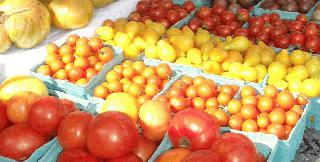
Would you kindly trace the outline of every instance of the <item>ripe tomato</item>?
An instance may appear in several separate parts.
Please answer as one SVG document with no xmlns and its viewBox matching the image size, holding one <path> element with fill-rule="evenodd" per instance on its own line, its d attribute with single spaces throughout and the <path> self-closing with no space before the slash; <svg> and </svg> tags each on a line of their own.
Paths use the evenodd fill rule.
<svg viewBox="0 0 320 162">
<path fill-rule="evenodd" d="M 155 19 L 164 18 L 166 14 L 166 10 L 162 8 L 156 8 L 151 10 L 150 9 L 150 13 L 151 17 Z"/>
<path fill-rule="evenodd" d="M 186 109 L 176 114 L 171 121 L 168 131 L 168 135 L 170 140 L 175 148 L 182 147 L 192 150 L 206 149 L 210 148 L 214 140 L 216 140 L 219 136 L 219 129 L 218 122 L 212 117 L 206 113 L 199 110 L 193 109 Z"/>
<path fill-rule="evenodd" d="M 148 11 L 150 4 L 148 1 L 139 1 L 136 6 L 136 10 L 141 14 L 146 13 Z"/>
<path fill-rule="evenodd" d="M 197 86 L 196 87 L 196 91 L 199 97 L 204 98 L 206 99 L 217 95 L 217 91 L 216 91 L 215 87 L 212 86 L 208 83 L 203 83 Z"/>
<path fill-rule="evenodd" d="M 29 111 L 28 120 L 28 122 L 32 128 L 44 134 L 49 135 L 55 135 L 61 121 L 67 112 L 67 111 L 64 106 L 60 100 L 54 97 L 50 96 L 41 96 L 33 103 Z"/>
<path fill-rule="evenodd" d="M 242 127 L 242 131 L 249 132 L 257 132 L 259 129 L 258 125 L 256 121 L 252 119 L 248 119 L 244 121 Z"/>
<path fill-rule="evenodd" d="M 169 97 L 178 96 L 184 97 L 185 96 L 185 92 L 181 89 L 177 87 L 171 87 L 167 93 L 165 94 Z"/>
<path fill-rule="evenodd" d="M 127 115 L 121 112 L 113 111 L 110 111 L 100 114 L 92 120 L 88 127 L 87 132 L 87 136 L 86 140 L 87 148 L 91 154 L 96 157 L 105 158 L 109 159 L 119 157 L 126 154 L 130 153 L 137 145 L 139 138 L 139 134 L 138 129 L 136 125 L 132 119 Z"/>
<path fill-rule="evenodd" d="M 264 93 L 265 97 L 269 97 L 274 99 L 277 95 L 278 92 L 277 91 L 275 87 L 271 85 L 267 85 L 264 89 Z"/>
<path fill-rule="evenodd" d="M 247 96 L 251 95 L 255 96 L 256 92 L 254 88 L 250 86 L 245 86 L 241 89 L 240 94 L 243 99 L 246 95 Z"/>
<path fill-rule="evenodd" d="M 70 113 L 75 111 L 79 111 L 78 110 L 74 102 L 68 99 L 60 99 L 60 100 L 64 106 L 67 112 Z"/>
<path fill-rule="evenodd" d="M 80 161 L 87 162 L 99 162 L 99 160 L 94 157 L 89 153 L 85 150 L 81 149 L 70 149 L 68 150 L 63 150 L 58 157 L 58 162 L 70 162 L 77 161 L 82 162 Z"/>
<path fill-rule="evenodd" d="M 160 155 L 155 161 L 156 162 L 179 162 L 184 160 L 186 156 L 188 156 L 191 152 L 190 150 L 183 148 L 178 148 L 176 149 L 172 149 L 165 152 Z"/>
<path fill-rule="evenodd" d="M 299 21 L 293 21 L 289 23 L 288 27 L 290 32 L 295 32 L 299 31 L 299 32 L 303 31 L 304 27 L 304 26 L 303 22 Z"/>
<path fill-rule="evenodd" d="M 292 110 L 289 111 L 285 113 L 286 120 L 286 124 L 290 126 L 294 127 L 300 118 L 300 115 L 296 112 Z"/>
<path fill-rule="evenodd" d="M 213 111 L 211 115 L 213 115 L 217 120 L 221 128 L 222 127 L 227 126 L 228 124 L 229 118 L 228 114 L 224 111 L 220 109 L 217 109 L 213 110 Z"/>
<path fill-rule="evenodd" d="M 293 128 L 292 126 L 287 125 L 283 126 L 285 127 L 285 135 L 284 139 L 290 138 L 289 137 L 291 132 Z"/>
<path fill-rule="evenodd" d="M 263 97 L 261 97 L 258 99 L 258 103 L 257 108 L 258 108 L 260 112 L 270 112 L 274 107 L 274 102 L 272 98 L 262 96 Z"/>
<path fill-rule="evenodd" d="M 7 112 L 6 108 L 7 109 L 5 104 L 4 103 L 0 101 L 0 132 L 9 125 L 9 121 L 7 117 Z"/>
<path fill-rule="evenodd" d="M 76 46 L 87 45 L 89 41 L 86 37 L 83 37 L 79 38 L 76 42 Z"/>
<path fill-rule="evenodd" d="M 177 11 L 173 10 L 171 10 L 167 12 L 166 15 L 166 19 L 169 21 L 170 25 L 173 25 L 180 20 L 180 16 L 179 16 Z"/>
<path fill-rule="evenodd" d="M 297 99 L 297 104 L 300 105 L 304 105 L 308 104 L 308 98 L 305 96 L 300 94 L 300 96 L 299 94 L 297 98 L 296 101 Z"/>
<path fill-rule="evenodd" d="M 284 27 L 280 26 L 274 26 L 271 33 L 270 34 L 272 40 L 276 40 L 277 37 L 282 36 L 287 33 L 286 29 Z"/>
<path fill-rule="evenodd" d="M 64 149 L 85 149 L 86 147 L 86 131 L 89 124 L 93 118 L 94 117 L 90 114 L 86 112 L 77 111 L 69 114 L 65 116 L 65 117 L 61 122 L 58 129 L 57 133 L 57 137 L 60 144 Z"/>
<path fill-rule="evenodd" d="M 138 12 L 132 12 L 129 17 L 130 20 L 133 21 L 140 22 L 142 17 Z"/>
<path fill-rule="evenodd" d="M 262 26 L 250 26 L 249 31 L 250 36 L 255 37 L 256 37 L 258 33 L 262 30 Z"/>
<path fill-rule="evenodd" d="M 36 99 L 40 96 L 36 94 L 28 91 L 29 92 L 21 92 L 16 95 L 12 97 L 8 100 L 7 105 L 6 112 L 7 112 L 5 120 L 6 119 L 7 119 L 13 123 L 23 123 L 28 121 L 28 116 L 31 106 L 36 100 Z M 4 109 L 5 112 L 5 107 L 3 107 Z"/>
<path fill-rule="evenodd" d="M 226 106 L 232 98 L 230 94 L 226 93 L 220 92 L 217 98 L 218 103 L 221 105 Z"/>
<path fill-rule="evenodd" d="M 241 101 L 242 105 L 246 105 L 248 104 L 255 105 L 255 107 L 258 103 L 258 98 L 256 96 L 250 95 L 249 96 L 245 96 L 244 99 L 243 97 Z"/>
<path fill-rule="evenodd" d="M 89 62 L 88 58 L 84 57 L 77 57 L 74 62 L 74 66 L 76 67 L 83 68 L 81 69 L 86 70 L 88 67 L 89 69 Z"/>
<path fill-rule="evenodd" d="M 60 60 L 55 60 L 53 61 L 49 64 L 51 71 L 55 73 L 56 72 L 59 70 L 64 68 L 65 64 Z"/>
<path fill-rule="evenodd" d="M 226 93 L 230 95 L 231 96 L 232 96 L 237 92 L 234 92 L 233 88 L 231 86 L 227 85 L 224 85 L 220 86 L 220 87 L 219 91 L 220 89 L 220 93 Z"/>
<path fill-rule="evenodd" d="M 202 24 L 201 20 L 195 18 L 193 19 L 188 23 L 188 27 L 194 32 L 196 32 L 198 28 L 201 28 Z"/>
<path fill-rule="evenodd" d="M 88 43 L 91 48 L 92 51 L 95 52 L 102 48 L 103 44 L 103 41 L 98 37 L 94 37 L 90 38 Z"/>
<path fill-rule="evenodd" d="M 172 113 L 173 112 L 178 112 L 187 108 L 187 106 L 186 99 L 184 97 L 180 96 L 176 95 L 178 96 L 171 96 L 169 101 Z"/>
<path fill-rule="evenodd" d="M 204 99 L 200 97 L 196 97 L 192 99 L 192 104 L 193 108 L 200 110 L 204 110 L 206 107 L 205 103 L 206 103 Z"/>
<path fill-rule="evenodd" d="M 271 123 L 280 124 L 284 124 L 286 119 L 285 113 L 281 110 L 279 109 L 274 109 L 274 110 L 270 112 L 269 116 Z"/>
<path fill-rule="evenodd" d="M 243 118 L 246 119 L 256 119 L 258 114 L 258 111 L 254 105 L 248 104 L 247 105 L 243 105 L 241 109 L 241 112 L 240 112 Z"/>
<path fill-rule="evenodd" d="M 99 72 L 93 68 L 88 68 L 86 71 L 86 72 L 85 76 L 87 80 L 89 80 L 98 74 Z"/>
<path fill-rule="evenodd" d="M 59 54 L 59 47 L 55 44 L 53 43 L 49 43 L 46 47 L 47 54 Z"/>
<path fill-rule="evenodd" d="M 260 17 L 252 17 L 251 19 L 250 17 L 249 24 L 251 26 L 262 26 L 264 24 L 264 20 Z"/>
<path fill-rule="evenodd" d="M 170 78 L 172 75 L 173 74 L 172 70 L 168 64 L 159 64 L 156 68 L 157 75 L 162 79 L 170 79 Z"/>
<path fill-rule="evenodd" d="M 249 33 L 248 29 L 239 28 L 234 32 L 234 36 L 240 36 L 249 37 Z"/>
<path fill-rule="evenodd" d="M 87 44 L 83 44 L 85 45 L 77 45 L 75 50 L 75 54 L 80 57 L 89 57 L 91 53 L 91 48 L 93 47 L 91 47 Z"/>
<path fill-rule="evenodd" d="M 276 100 L 276 101 L 279 105 L 279 107 L 285 110 L 291 109 L 294 105 L 294 98 L 292 94 L 290 92 L 286 91 L 281 91 L 283 92 L 278 93 Z"/>
<path fill-rule="evenodd" d="M 284 35 L 281 35 L 275 38 L 274 46 L 278 48 L 288 49 L 287 48 L 289 47 L 290 43 L 290 38 L 288 36 Z"/>
<path fill-rule="evenodd" d="M 210 162 L 208 161 L 217 162 L 222 162 L 221 157 L 220 155 L 215 152 L 211 150 L 198 150 L 196 151 L 191 153 L 185 157 L 184 162 L 188 162 L 203 161 L 203 162 L 207 161 Z"/>
<path fill-rule="evenodd" d="M 210 8 L 206 6 L 202 6 L 202 8 L 201 6 L 197 13 L 197 17 L 202 18 L 200 19 L 205 19 L 205 18 L 210 16 L 211 12 Z"/>
<path fill-rule="evenodd" d="M 139 110 L 139 113 L 140 125 L 142 129 L 142 135 L 148 139 L 156 142 L 162 140 L 164 136 L 168 129 L 171 119 L 171 113 L 169 105 L 165 103 L 158 101 L 148 101 L 142 105 Z"/>
<path fill-rule="evenodd" d="M 105 63 L 109 62 L 114 58 L 114 54 L 113 50 L 109 47 L 104 47 L 100 49 L 99 52 L 98 57 L 101 62 Z"/>
<path fill-rule="evenodd" d="M 319 37 L 312 36 L 308 38 L 307 38 L 305 43 L 305 47 L 308 51 L 313 52 L 318 52 L 320 49 L 319 45 L 320 43 Z"/>
<path fill-rule="evenodd" d="M 180 20 L 184 18 L 188 15 L 188 11 L 185 9 L 178 9 L 176 10 L 179 16 L 179 18 Z"/>
<path fill-rule="evenodd" d="M 75 46 L 77 41 L 80 37 L 78 35 L 74 34 L 70 35 L 69 35 L 66 42 L 67 44 L 73 47 Z"/>
<path fill-rule="evenodd" d="M 206 100 L 206 108 L 209 109 L 218 109 L 219 108 L 219 104 L 217 100 L 217 98 L 213 97 L 209 98 Z"/>
<path fill-rule="evenodd" d="M 236 16 L 237 20 L 241 22 L 247 22 L 248 21 L 250 17 L 250 12 L 249 14 L 248 10 L 241 8 L 242 9 L 238 9 Z"/>
<path fill-rule="evenodd" d="M 202 22 L 203 24 L 203 28 L 207 30 L 212 30 L 214 28 L 215 24 L 214 19 L 210 17 L 205 17 L 207 18 L 204 18 Z"/>
<path fill-rule="evenodd" d="M 220 15 L 220 19 L 223 24 L 227 24 L 229 22 L 234 21 L 236 17 L 235 18 L 235 14 L 230 11 L 225 11 Z"/>
<path fill-rule="evenodd" d="M 308 21 L 307 16 L 304 14 L 300 14 L 296 16 L 296 20 L 302 22 L 304 24 Z"/>
<path fill-rule="evenodd" d="M 268 127 L 267 126 L 270 124 L 270 120 L 268 115 L 262 115 L 260 114 L 257 119 L 257 123 L 259 127 L 260 128 L 264 129 Z"/>
<path fill-rule="evenodd" d="M 191 11 L 195 10 L 195 6 L 192 1 L 187 1 L 183 4 L 183 8 L 187 10 L 189 12 L 193 12 Z"/>
<path fill-rule="evenodd" d="M 231 100 L 228 104 L 228 112 L 230 112 L 232 114 L 238 114 L 241 110 L 241 102 L 238 100 L 235 99 Z"/>
<path fill-rule="evenodd" d="M 262 32 L 258 32 L 256 36 L 257 41 L 262 41 L 266 43 L 269 42 L 269 33 L 265 32 L 266 31 L 260 31 Z"/>
<path fill-rule="evenodd" d="M 134 150 L 133 149 L 133 153 L 134 153 L 140 157 L 143 161 L 148 161 L 153 154 L 157 148 L 158 144 L 154 142 L 145 138 L 145 137 L 140 135 L 139 138 L 138 143 Z"/>
<path fill-rule="evenodd" d="M 10 126 L 5 129 L 1 132 L 0 133 L 0 155 L 6 157 L 19 161 L 22 161 L 26 159 L 38 148 L 47 143 L 48 139 L 46 136 L 34 130 L 26 123 L 19 123 Z"/>
<path fill-rule="evenodd" d="M 217 25 L 215 29 L 216 31 L 218 36 L 224 37 L 231 36 L 232 34 L 232 30 L 230 26 L 226 25 L 218 25 L 218 27 Z"/>
<path fill-rule="evenodd" d="M 192 99 L 198 96 L 197 94 L 196 87 L 197 86 L 191 85 L 193 86 L 189 86 L 186 90 L 186 95 L 187 97 Z"/>
<path fill-rule="evenodd" d="M 242 129 L 242 125 L 244 121 L 244 120 L 240 114 L 238 114 L 230 116 L 228 124 L 229 124 L 230 128 L 238 130 L 241 130 Z"/>
<path fill-rule="evenodd" d="M 59 50 L 59 54 L 62 55 L 69 54 L 73 54 L 75 49 L 71 46 L 67 44 L 65 44 L 61 46 Z"/>
<path fill-rule="evenodd" d="M 79 67 L 76 67 L 72 68 L 72 69 L 68 71 L 68 74 L 70 81 L 76 81 L 84 77 L 85 73 L 83 69 Z"/>
<path fill-rule="evenodd" d="M 225 133 L 219 139 L 214 142 L 211 148 L 214 152 L 218 153 L 222 158 L 222 161 L 231 162 L 239 161 L 248 162 L 256 162 L 257 158 L 258 158 L 257 151 L 254 144 L 253 143 L 249 138 L 241 134 L 233 133 Z"/>
<path fill-rule="evenodd" d="M 170 24 L 169 20 L 168 20 L 164 18 L 159 18 L 161 19 L 157 19 L 156 22 L 159 23 L 163 24 L 167 30 L 170 26 Z"/>
<path fill-rule="evenodd" d="M 132 153 L 128 153 L 130 154 L 123 155 L 119 157 L 113 159 L 105 160 L 105 162 L 143 162 L 143 160 L 137 155 Z"/>
<path fill-rule="evenodd" d="M 269 134 L 273 134 L 277 136 L 278 138 L 283 139 L 281 138 L 285 137 L 285 128 L 284 126 L 280 124 L 273 123 L 271 124 L 267 127 L 267 133 Z"/>
<path fill-rule="evenodd" d="M 318 36 L 318 32 L 317 28 L 311 27 L 306 27 L 305 31 L 305 35 L 307 38 L 310 37 L 314 36 Z"/>
</svg>

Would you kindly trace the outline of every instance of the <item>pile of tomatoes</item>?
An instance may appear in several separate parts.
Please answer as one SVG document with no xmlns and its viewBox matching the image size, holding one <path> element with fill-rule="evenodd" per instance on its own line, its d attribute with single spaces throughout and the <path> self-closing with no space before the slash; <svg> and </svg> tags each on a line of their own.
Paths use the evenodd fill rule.
<svg viewBox="0 0 320 162">
<path fill-rule="evenodd" d="M 89 80 L 100 72 L 103 68 L 104 64 L 110 62 L 114 57 L 114 53 L 112 48 L 108 47 L 103 47 L 103 42 L 100 38 L 96 37 L 87 38 L 85 37 L 80 38 L 78 35 L 70 35 L 67 39 L 66 43 L 59 47 L 55 44 L 51 43 L 47 45 L 47 53 L 44 66 L 43 64 L 37 69 L 37 73 L 40 73 L 44 75 L 50 76 L 56 79 L 67 80 L 78 85 L 83 85 L 87 84 Z"/>
<path fill-rule="evenodd" d="M 67 113 L 77 110 L 74 104 L 72 101 L 65 99 L 60 100 L 54 97 L 46 96 L 40 96 L 31 92 L 22 92 L 9 99 L 5 104 L 0 102 L 0 155 L 14 160 L 21 161 L 25 160 L 37 149 L 46 143 L 56 135 L 60 122 Z"/>
<path fill-rule="evenodd" d="M 243 29 L 240 34 L 248 37 L 252 40 L 260 41 L 260 40 L 266 43 L 270 46 L 273 46 L 279 48 L 287 49 L 290 45 L 294 45 L 305 51 L 307 51 L 315 53 L 320 51 L 320 47 L 319 26 L 314 22 L 308 21 L 306 15 L 302 14 L 298 15 L 295 20 L 285 20 L 281 19 L 279 15 L 275 13 L 270 14 L 265 14 L 261 16 L 256 16 L 251 18 L 249 22 L 249 29 Z"/>
<path fill-rule="evenodd" d="M 157 66 L 146 66 L 143 61 L 136 61 L 134 62 L 130 60 L 126 60 L 121 64 L 115 66 L 112 70 L 107 73 L 105 78 L 105 82 L 95 88 L 94 92 L 94 96 L 99 98 L 106 99 L 110 93 L 119 92 L 125 92 L 139 99 L 138 100 L 140 105 L 146 101 L 150 100 L 162 90 L 166 84 L 173 74 L 172 70 L 168 64 L 160 64 Z"/>
<path fill-rule="evenodd" d="M 211 8 L 207 7 L 208 6 L 203 6 L 197 11 L 196 16 L 196 17 L 189 22 L 188 26 L 195 32 L 199 28 L 203 28 L 207 30 L 211 33 L 222 37 L 231 36 L 239 29 L 242 28 L 243 24 L 247 21 L 249 20 L 250 16 L 249 12 L 245 9 L 239 9 L 235 15 L 232 11 L 228 11 L 223 7 L 219 5 L 216 5 Z"/>
<path fill-rule="evenodd" d="M 259 154 L 254 144 L 250 139 L 243 135 L 234 133 L 230 133 L 220 134 L 219 125 L 215 118 L 202 111 L 196 109 L 188 108 L 177 113 L 173 118 L 168 129 L 168 136 L 173 146 L 173 148 L 161 154 L 155 161 L 158 162 L 166 162 L 174 159 L 177 161 L 191 162 L 200 161 L 224 162 L 228 161 L 263 162 L 265 161 L 264 155 Z"/>
<path fill-rule="evenodd" d="M 131 13 L 129 19 L 135 21 L 140 21 L 144 22 L 146 20 L 152 20 L 152 21 L 161 23 L 167 28 L 168 28 L 184 18 L 195 9 L 195 6 L 192 1 L 187 1 L 181 6 L 173 3 L 172 0 L 142 0 L 137 3 L 136 8 L 136 12 Z"/>
</svg>

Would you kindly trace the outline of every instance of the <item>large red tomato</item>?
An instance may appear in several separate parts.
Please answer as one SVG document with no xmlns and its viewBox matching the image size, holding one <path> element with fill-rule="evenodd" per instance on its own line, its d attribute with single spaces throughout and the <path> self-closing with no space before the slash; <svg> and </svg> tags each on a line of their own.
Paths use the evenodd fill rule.
<svg viewBox="0 0 320 162">
<path fill-rule="evenodd" d="M 89 153 L 86 151 L 82 149 L 72 149 L 68 150 L 63 150 L 60 154 L 58 158 L 58 162 L 100 162 L 100 160 L 99 160 L 94 157 Z"/>
<path fill-rule="evenodd" d="M 28 116 L 30 108 L 34 101 L 40 96 L 32 92 L 27 92 L 23 91 L 25 92 L 20 92 L 20 93 L 10 98 L 7 103 L 7 115 L 9 120 L 14 123 L 18 123 L 27 122 L 28 120 Z"/>
<path fill-rule="evenodd" d="M 87 136 L 86 140 L 87 148 L 94 156 L 102 158 L 110 159 L 118 157 L 129 153 L 133 151 L 133 149 L 137 146 L 139 138 L 139 134 L 137 125 L 129 116 L 121 112 L 112 111 L 108 111 L 99 115 L 91 121 L 88 127 L 87 132 Z"/>
<path fill-rule="evenodd" d="M 139 112 L 139 117 L 140 121 L 139 122 L 142 129 L 142 134 L 148 139 L 156 142 L 162 140 L 164 136 L 168 129 L 171 119 L 171 114 L 169 105 L 165 103 L 158 101 L 147 101 L 140 107 Z"/>
<path fill-rule="evenodd" d="M 211 150 L 199 150 L 194 152 L 193 152 L 187 156 L 185 157 L 184 162 L 223 162 L 219 154 L 216 153 Z"/>
<path fill-rule="evenodd" d="M 3 130 L 0 134 L 0 155 L 6 157 L 16 160 L 21 161 L 27 159 L 35 150 L 43 145 L 47 142 L 48 142 L 48 138 L 44 135 L 32 129 L 28 124 L 24 123 L 20 123 L 10 126 Z"/>
<path fill-rule="evenodd" d="M 31 127 L 36 130 L 42 133 L 49 135 L 55 135 L 60 123 L 60 122 L 66 114 L 67 112 L 65 108 L 60 100 L 54 97 L 50 96 L 42 96 L 35 102 L 32 105 L 29 112 L 28 120 Z"/>
<path fill-rule="evenodd" d="M 74 102 L 68 99 L 60 99 L 60 100 L 66 109 L 68 113 L 71 112 L 77 111 L 78 110 Z"/>
<path fill-rule="evenodd" d="M 106 162 L 143 162 L 143 160 L 138 156 L 136 154 L 130 153 L 131 154 L 124 155 L 113 159 L 107 160 L 104 161 Z"/>
<path fill-rule="evenodd" d="M 183 148 L 177 148 L 179 149 L 175 149 L 169 150 L 161 154 L 155 161 L 156 162 L 179 162 L 183 161 L 184 158 L 191 153 L 191 151 L 187 149 Z"/>
<path fill-rule="evenodd" d="M 214 142 L 212 146 L 212 150 L 219 154 L 224 162 L 236 162 L 240 161 L 251 162 L 256 162 L 258 158 L 257 150 L 256 150 L 255 146 L 251 140 L 245 136 L 241 134 L 233 133 L 225 133 L 219 139 Z"/>
<path fill-rule="evenodd" d="M 5 128 L 8 126 L 9 122 L 7 118 L 6 105 L 0 101 L 0 132 Z"/>
<path fill-rule="evenodd" d="M 69 114 L 62 120 L 59 126 L 57 133 L 57 137 L 59 142 L 64 149 L 74 149 L 78 148 L 81 149 L 81 148 L 85 149 L 86 145 L 86 134 L 87 128 L 93 117 L 92 115 L 86 112 L 77 111 Z"/>
<path fill-rule="evenodd" d="M 157 148 L 158 144 L 154 142 L 149 140 L 142 136 L 139 136 L 138 144 L 137 145 L 133 151 L 133 153 L 134 153 L 140 157 L 143 161 L 148 161 L 149 159 L 155 151 Z"/>
<path fill-rule="evenodd" d="M 177 113 L 173 118 L 170 124 L 168 131 L 169 138 L 175 148 L 183 147 L 192 150 L 207 149 L 212 145 L 213 141 L 217 139 L 220 135 L 219 130 L 219 125 L 215 118 L 202 111 L 195 109 L 186 109 Z"/>
</svg>

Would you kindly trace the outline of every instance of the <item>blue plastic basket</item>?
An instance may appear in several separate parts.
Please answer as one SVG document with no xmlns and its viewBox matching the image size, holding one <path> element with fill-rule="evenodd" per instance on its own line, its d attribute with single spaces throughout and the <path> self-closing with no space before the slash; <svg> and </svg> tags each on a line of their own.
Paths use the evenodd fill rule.
<svg viewBox="0 0 320 162">
<path fill-rule="evenodd" d="M 251 141 L 255 144 L 258 151 L 264 155 L 264 157 L 266 157 L 268 162 L 276 162 L 273 160 L 278 148 L 278 139 L 274 136 L 266 136 L 265 134 L 259 133 L 250 133 L 238 132 L 234 131 L 232 132 L 240 133 L 246 136 L 251 139 Z M 154 162 L 157 158 L 160 155 L 166 151 L 167 151 L 173 147 L 172 144 L 169 139 L 167 133 L 166 135 L 160 144 L 155 152 L 149 160 L 148 162 Z M 230 130 L 223 128 L 222 130 L 221 128 L 221 132 L 229 132 Z"/>
<path fill-rule="evenodd" d="M 315 5 L 307 14 L 308 21 L 309 20 L 311 20 L 312 15 L 314 12 L 318 4 L 319 5 L 320 4 L 319 0 Z M 316 22 L 319 24 L 320 22 Z"/>
<path fill-rule="evenodd" d="M 318 98 L 315 98 L 311 99 L 310 105 L 311 109 L 308 115 L 307 123 L 307 127 L 309 128 L 313 128 L 317 130 L 318 131 L 320 131 L 320 99 Z"/>
<path fill-rule="evenodd" d="M 211 0 L 192 0 L 192 1 L 196 7 L 207 6 L 211 6 Z M 186 1 L 191 1 L 189 0 L 173 0 L 171 1 L 175 4 L 183 5 Z"/>
<path fill-rule="evenodd" d="M 51 78 L 53 77 L 42 75 L 44 74 L 36 73 L 36 72 L 39 67 L 45 63 L 43 61 L 42 63 L 37 65 L 31 69 L 31 75 L 32 75 L 42 80 L 46 85 L 49 89 L 57 90 L 63 92 L 84 98 L 86 98 L 91 89 L 93 89 L 96 85 L 100 84 L 101 78 L 104 78 L 106 73 L 117 64 L 123 60 L 123 50 L 120 48 L 111 46 L 113 49 L 115 54 L 113 60 L 105 64 L 102 70 L 87 83 L 86 85 L 82 86 L 77 85 L 70 82 L 66 80 L 62 80 Z"/>
</svg>

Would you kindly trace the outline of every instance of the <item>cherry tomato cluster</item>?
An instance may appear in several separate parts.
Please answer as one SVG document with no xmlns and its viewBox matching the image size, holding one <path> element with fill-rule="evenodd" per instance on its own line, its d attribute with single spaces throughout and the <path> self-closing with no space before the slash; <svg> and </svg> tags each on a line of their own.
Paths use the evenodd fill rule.
<svg viewBox="0 0 320 162">
<path fill-rule="evenodd" d="M 162 90 L 168 81 L 171 77 L 173 73 L 169 65 L 165 64 L 161 64 L 157 66 L 146 66 L 143 61 L 136 61 L 134 62 L 130 60 L 126 60 L 121 64 L 116 66 L 110 71 L 106 75 L 106 82 L 103 83 L 95 88 L 94 92 L 94 96 L 99 98 L 106 99 L 110 93 L 119 92 L 125 92 L 130 94 L 134 96 L 138 99 L 140 105 L 146 101 L 150 100 Z"/>
<path fill-rule="evenodd" d="M 0 102 L 0 155 L 14 160 L 21 161 L 25 160 L 37 149 L 46 143 L 56 135 L 60 122 L 66 114 L 76 110 L 75 104 L 72 101 L 65 99 L 60 100 L 54 97 L 48 96 L 40 96 L 31 92 L 21 92 L 8 100 L 5 104 Z"/>
<path fill-rule="evenodd" d="M 198 109 L 188 108 L 176 113 L 171 122 L 168 129 L 168 136 L 173 146 L 171 150 L 166 151 L 157 158 L 155 162 L 166 162 L 175 159 L 178 161 L 190 162 L 199 161 L 212 161 L 216 162 L 233 161 L 246 161 L 265 162 L 265 157 L 258 152 L 253 142 L 247 137 L 243 135 L 235 133 L 226 133 L 221 135 L 219 124 L 215 118 L 204 112 Z"/>
<path fill-rule="evenodd" d="M 89 38 L 83 37 L 81 38 L 77 35 L 70 35 L 67 39 L 66 43 L 59 47 L 55 44 L 51 43 L 47 45 L 47 53 L 45 61 L 45 64 L 41 66 L 37 69 L 37 73 L 41 73 L 52 77 L 56 79 L 67 80 L 78 85 L 83 85 L 87 84 L 89 80 L 100 72 L 103 68 L 104 64 L 110 62 L 114 57 L 114 53 L 112 48 L 108 47 L 103 47 L 103 42 L 100 38 L 96 37 Z"/>
<path fill-rule="evenodd" d="M 168 28 L 187 16 L 190 13 L 194 10 L 195 10 L 195 6 L 192 1 L 187 1 L 181 6 L 173 3 L 172 0 L 142 0 L 137 3 L 136 8 L 136 12 L 131 13 L 129 19 L 135 21 L 144 21 L 149 19 L 155 22 L 163 23 L 165 27 Z"/>
<path fill-rule="evenodd" d="M 249 29 L 242 29 L 240 34 L 237 35 L 244 35 L 250 38 L 255 41 L 259 41 L 260 40 L 266 43 L 270 46 L 273 46 L 279 48 L 287 49 L 290 45 L 294 45 L 305 51 L 309 51 L 315 53 L 320 51 L 320 41 L 319 32 L 320 26 L 314 22 L 308 21 L 306 15 L 301 14 L 297 16 L 295 20 L 286 20 L 280 19 L 279 15 L 275 13 L 271 14 L 265 14 L 261 16 L 257 17 L 252 17 L 249 22 Z"/>
<path fill-rule="evenodd" d="M 244 23 L 250 18 L 249 12 L 245 9 L 239 9 L 235 15 L 232 11 L 228 11 L 223 7 L 219 5 L 216 5 L 211 8 L 210 8 L 206 6 L 202 6 L 197 12 L 196 17 L 189 22 L 188 26 L 195 32 L 199 28 L 203 28 L 209 31 L 213 34 L 223 37 L 230 36 L 232 36 L 237 29 L 241 28 Z"/>
</svg>

